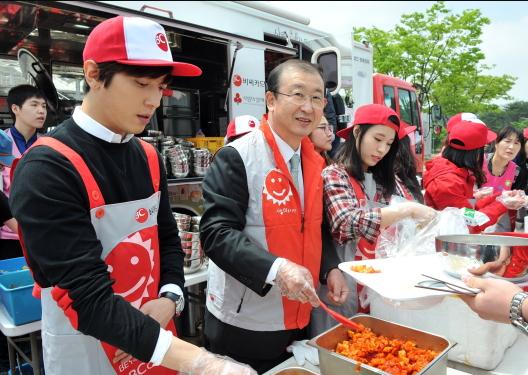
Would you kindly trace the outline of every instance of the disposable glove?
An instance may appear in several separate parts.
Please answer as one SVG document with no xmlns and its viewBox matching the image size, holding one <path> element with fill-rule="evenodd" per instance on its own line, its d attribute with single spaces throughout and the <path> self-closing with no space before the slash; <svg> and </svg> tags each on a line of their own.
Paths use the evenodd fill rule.
<svg viewBox="0 0 528 375">
<path fill-rule="evenodd" d="M 230 358 L 225 356 L 220 356 L 209 352 L 202 348 L 202 352 L 197 356 L 192 365 L 191 370 L 187 375 L 257 375 L 257 372 L 253 370 L 250 366 L 237 362 Z"/>
<path fill-rule="evenodd" d="M 293 355 L 296 361 L 299 366 L 304 366 L 306 360 L 315 366 L 319 366 L 319 358 L 317 349 L 313 347 L 307 345 L 307 340 L 303 340 L 301 341 L 294 341 L 291 345 L 287 347 L 287 351 L 294 354 Z"/>
<path fill-rule="evenodd" d="M 293 300 L 303 303 L 309 302 L 314 307 L 319 307 L 319 300 L 313 285 L 313 279 L 311 273 L 304 267 L 287 260 L 279 268 L 275 281 L 281 291 L 281 294 L 287 298 Z"/>
</svg>

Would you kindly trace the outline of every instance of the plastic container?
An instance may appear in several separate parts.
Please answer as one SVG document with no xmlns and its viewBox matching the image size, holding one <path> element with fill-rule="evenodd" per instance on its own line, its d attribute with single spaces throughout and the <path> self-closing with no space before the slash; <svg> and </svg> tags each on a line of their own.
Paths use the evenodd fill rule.
<svg viewBox="0 0 528 375">
<path fill-rule="evenodd" d="M 224 138 L 222 137 L 197 137 L 195 138 L 187 138 L 186 140 L 191 142 L 194 143 L 196 148 L 206 148 L 212 153 L 214 153 L 220 148 L 224 145 Z"/>
<path fill-rule="evenodd" d="M 16 257 L 18 258 L 13 258 L 2 260 L 0 260 L 0 274 L 4 274 L 5 273 L 23 271 L 27 270 L 28 269 L 23 267 L 27 267 L 27 264 L 24 257 Z"/>
<path fill-rule="evenodd" d="M 22 325 L 34 321 L 40 320 L 42 314 L 41 305 L 41 301 L 32 296 L 32 292 L 34 281 L 28 269 L 23 271 L 7 273 L 0 275 L 0 299 L 4 306 L 8 314 L 8 318 L 12 321 L 14 325 Z"/>
</svg>

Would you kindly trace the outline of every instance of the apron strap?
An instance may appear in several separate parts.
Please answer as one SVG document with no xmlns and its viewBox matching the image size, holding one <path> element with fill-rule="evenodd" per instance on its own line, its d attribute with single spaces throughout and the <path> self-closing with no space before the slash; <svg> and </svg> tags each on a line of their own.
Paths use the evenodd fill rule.
<svg viewBox="0 0 528 375">
<path fill-rule="evenodd" d="M 85 186 L 89 200 L 90 210 L 94 208 L 104 206 L 105 202 L 99 187 L 92 174 L 85 162 L 79 154 L 68 146 L 56 139 L 51 137 L 41 137 L 30 147 L 33 148 L 39 146 L 47 146 L 51 148 L 68 159 L 70 162 L 78 172 Z"/>
<path fill-rule="evenodd" d="M 140 139 L 138 139 L 147 157 L 148 164 L 152 182 L 154 190 L 154 192 L 158 192 L 160 184 L 160 172 L 158 156 L 156 149 L 150 144 Z"/>
</svg>

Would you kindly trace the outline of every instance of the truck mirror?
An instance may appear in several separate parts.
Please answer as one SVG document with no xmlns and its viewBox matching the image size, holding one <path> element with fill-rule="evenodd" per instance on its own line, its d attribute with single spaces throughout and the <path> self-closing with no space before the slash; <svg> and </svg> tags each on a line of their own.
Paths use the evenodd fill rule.
<svg viewBox="0 0 528 375">
<path fill-rule="evenodd" d="M 441 121 L 443 117 L 442 116 L 442 109 L 440 105 L 436 104 L 431 107 L 432 117 L 434 121 Z"/>
<path fill-rule="evenodd" d="M 334 47 L 328 47 L 315 50 L 312 56 L 311 62 L 319 65 L 322 70 L 325 87 L 330 91 L 334 93 L 338 91 L 341 85 L 340 68 L 340 54 L 339 50 Z"/>
</svg>

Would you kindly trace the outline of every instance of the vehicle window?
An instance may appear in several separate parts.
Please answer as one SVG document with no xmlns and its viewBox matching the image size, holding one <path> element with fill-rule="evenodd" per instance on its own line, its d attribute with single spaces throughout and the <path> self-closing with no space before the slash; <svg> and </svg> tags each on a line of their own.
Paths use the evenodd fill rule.
<svg viewBox="0 0 528 375">
<path fill-rule="evenodd" d="M 413 125 L 413 115 L 411 107 L 411 100 L 410 91 L 400 88 L 398 90 L 400 113 L 401 120 L 409 124 Z"/>
<path fill-rule="evenodd" d="M 418 104 L 418 100 L 416 94 L 417 93 L 413 91 L 412 93 L 411 91 L 411 110 L 413 122 L 412 125 L 413 125 L 417 126 L 417 130 L 421 132 L 419 119 L 420 113 Z"/>
<path fill-rule="evenodd" d="M 394 87 L 388 86 L 384 86 L 383 89 L 384 97 L 384 101 L 385 105 L 391 108 L 396 111 L 396 105 L 395 98 Z"/>
<path fill-rule="evenodd" d="M 27 83 L 23 77 L 17 60 L 15 59 L 4 58 L 0 58 L 0 96 L 7 96 L 8 91 L 12 88 L 18 85 Z"/>
</svg>

